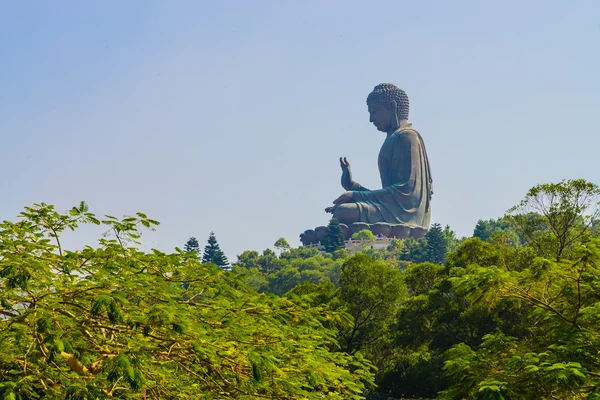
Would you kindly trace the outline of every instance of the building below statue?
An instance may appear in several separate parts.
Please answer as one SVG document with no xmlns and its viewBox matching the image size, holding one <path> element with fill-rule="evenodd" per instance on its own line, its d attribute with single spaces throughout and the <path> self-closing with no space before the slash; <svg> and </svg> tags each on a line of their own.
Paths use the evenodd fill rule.
<svg viewBox="0 0 600 400">
<path fill-rule="evenodd" d="M 340 228 L 344 234 L 345 240 L 349 240 L 354 233 L 364 230 L 369 230 L 377 237 L 394 238 L 405 239 L 410 237 L 419 238 L 425 236 L 427 230 L 423 227 L 400 224 L 378 223 L 370 224 L 362 222 L 357 222 L 350 225 L 340 224 Z M 300 234 L 301 243 L 305 246 L 318 244 L 325 235 L 326 230 L 326 226 L 320 226 L 313 229 L 309 229 Z"/>
</svg>

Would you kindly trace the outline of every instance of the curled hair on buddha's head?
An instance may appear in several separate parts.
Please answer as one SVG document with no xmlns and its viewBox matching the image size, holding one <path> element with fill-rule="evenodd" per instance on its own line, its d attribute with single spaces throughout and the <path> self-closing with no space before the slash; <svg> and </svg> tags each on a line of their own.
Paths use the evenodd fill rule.
<svg viewBox="0 0 600 400">
<path fill-rule="evenodd" d="M 388 107 L 392 101 L 396 101 L 396 109 L 398 120 L 407 120 L 409 112 L 409 101 L 408 97 L 404 91 L 393 84 L 389 83 L 381 83 L 376 86 L 367 98 L 367 104 L 379 103 L 384 106 Z"/>
</svg>

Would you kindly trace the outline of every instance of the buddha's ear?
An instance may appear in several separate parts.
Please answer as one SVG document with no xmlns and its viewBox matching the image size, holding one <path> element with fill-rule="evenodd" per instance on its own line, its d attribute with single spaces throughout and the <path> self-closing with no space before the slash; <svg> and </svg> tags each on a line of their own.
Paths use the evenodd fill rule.
<svg viewBox="0 0 600 400">
<path fill-rule="evenodd" d="M 394 131 L 398 129 L 400 125 L 397 112 L 397 104 L 395 100 L 390 101 L 390 107 L 392 111 L 391 123 Z"/>
</svg>

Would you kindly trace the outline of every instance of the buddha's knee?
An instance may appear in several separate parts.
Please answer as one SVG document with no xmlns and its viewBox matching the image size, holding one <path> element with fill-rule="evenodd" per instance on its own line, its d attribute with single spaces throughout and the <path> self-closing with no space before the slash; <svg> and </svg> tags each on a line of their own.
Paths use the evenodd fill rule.
<svg viewBox="0 0 600 400">
<path fill-rule="evenodd" d="M 335 208 L 333 212 L 333 217 L 337 219 L 341 223 L 349 225 L 359 220 L 359 213 L 358 206 L 353 203 L 345 203 L 347 204 L 342 204 Z"/>
</svg>

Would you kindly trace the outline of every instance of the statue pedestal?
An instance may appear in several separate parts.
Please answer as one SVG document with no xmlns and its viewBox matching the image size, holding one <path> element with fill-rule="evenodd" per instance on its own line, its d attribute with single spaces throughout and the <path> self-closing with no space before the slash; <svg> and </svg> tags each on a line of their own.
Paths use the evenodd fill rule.
<svg viewBox="0 0 600 400">
<path fill-rule="evenodd" d="M 427 229 L 419 226 L 414 226 L 402 224 L 395 224 L 381 223 L 369 224 L 362 222 L 357 222 L 348 226 L 344 224 L 340 224 L 340 228 L 344 234 L 345 240 L 349 240 L 353 234 L 362 230 L 369 230 L 377 237 L 405 239 L 411 237 L 416 239 L 425 236 Z M 300 234 L 300 240 L 304 246 L 315 245 L 319 243 L 325 235 L 326 226 L 320 226 L 313 229 L 309 229 Z"/>
</svg>

